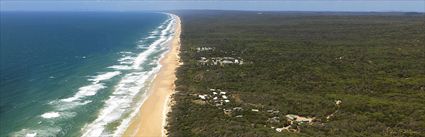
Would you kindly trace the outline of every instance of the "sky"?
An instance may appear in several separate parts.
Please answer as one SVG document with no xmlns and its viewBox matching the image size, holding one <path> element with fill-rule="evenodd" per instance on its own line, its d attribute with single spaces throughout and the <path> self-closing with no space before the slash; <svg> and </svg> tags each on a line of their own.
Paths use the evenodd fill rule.
<svg viewBox="0 0 425 137">
<path fill-rule="evenodd" d="M 162 0 L 158 1 L 146 0 L 0 0 L 0 11 L 156 11 L 171 10 L 194 9 L 227 10 L 243 10 L 266 11 L 344 11 L 355 12 L 359 11 L 364 12 L 374 11 L 379 12 L 425 12 L 425 0 L 262 0 L 250 0 L 246 1 L 240 0 Z"/>
</svg>

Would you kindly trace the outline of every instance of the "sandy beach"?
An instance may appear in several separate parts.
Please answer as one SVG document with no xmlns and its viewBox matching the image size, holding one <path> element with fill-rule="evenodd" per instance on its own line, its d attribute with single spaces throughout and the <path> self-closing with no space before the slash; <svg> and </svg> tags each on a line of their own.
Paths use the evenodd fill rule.
<svg viewBox="0 0 425 137">
<path fill-rule="evenodd" d="M 165 55 L 160 62 L 162 66 L 159 72 L 153 81 L 149 90 L 149 96 L 143 104 L 138 113 L 133 119 L 130 125 L 122 136 L 127 137 L 156 137 L 165 136 L 165 131 L 164 127 L 165 125 L 166 113 L 168 113 L 170 103 L 170 97 L 173 93 L 175 88 L 174 81 L 176 80 L 175 71 L 179 64 L 179 57 L 178 57 L 180 45 L 180 38 L 181 26 L 179 17 L 175 15 L 171 15 L 175 18 L 175 31 L 174 38 L 169 42 L 170 49 Z"/>
</svg>

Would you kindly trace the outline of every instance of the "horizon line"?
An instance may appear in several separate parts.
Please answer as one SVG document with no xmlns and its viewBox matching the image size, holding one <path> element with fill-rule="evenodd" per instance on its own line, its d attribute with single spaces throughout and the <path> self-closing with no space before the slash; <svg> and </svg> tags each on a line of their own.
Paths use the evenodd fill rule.
<svg viewBox="0 0 425 137">
<path fill-rule="evenodd" d="M 0 0 L 0 11 L 144 11 L 183 10 L 230 10 L 253 11 L 325 11 L 348 12 L 425 12 L 425 1 L 409 0 L 402 1 L 396 0 L 320 0 L 316 1 L 306 0 L 295 1 L 291 0 L 275 1 L 267 1 L 258 2 L 258 0 L 249 0 L 245 1 L 237 0 L 223 0 L 225 1 L 211 0 L 202 1 L 184 0 L 179 1 L 171 0 L 148 1 L 126 0 L 121 1 L 99 0 L 83 0 L 79 1 L 59 0 L 43 0 L 39 1 L 17 0 Z"/>
<path fill-rule="evenodd" d="M 420 13 L 425 14 L 425 11 L 395 11 L 397 10 L 391 11 L 392 10 L 386 11 L 330 11 L 332 10 L 327 11 L 323 10 L 324 11 L 318 11 L 310 10 L 312 11 L 304 10 L 242 10 L 222 9 L 180 9 L 176 10 L 0 10 L 0 12 L 167 12 L 190 11 L 232 11 L 239 12 L 237 11 L 244 12 L 284 12 L 305 13 Z"/>
</svg>

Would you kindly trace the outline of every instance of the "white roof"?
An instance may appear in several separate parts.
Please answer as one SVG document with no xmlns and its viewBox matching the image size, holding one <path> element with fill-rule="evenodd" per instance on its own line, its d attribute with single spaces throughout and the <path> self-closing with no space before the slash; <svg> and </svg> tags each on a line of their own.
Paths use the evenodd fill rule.
<svg viewBox="0 0 425 137">
<path fill-rule="evenodd" d="M 226 95 L 222 95 L 223 100 L 224 99 L 227 99 L 227 96 Z"/>
<path fill-rule="evenodd" d="M 198 97 L 202 99 L 206 99 L 207 97 L 207 95 L 198 95 Z"/>
</svg>

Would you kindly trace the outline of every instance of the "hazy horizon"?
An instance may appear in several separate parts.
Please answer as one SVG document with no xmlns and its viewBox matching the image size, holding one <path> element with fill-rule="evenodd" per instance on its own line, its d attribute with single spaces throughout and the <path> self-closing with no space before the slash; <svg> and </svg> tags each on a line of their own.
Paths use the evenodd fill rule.
<svg viewBox="0 0 425 137">
<path fill-rule="evenodd" d="M 168 1 L 137 1 L 131 0 L 113 1 L 89 0 L 79 1 L 57 0 L 2 0 L 0 6 L 0 11 L 153 11 L 176 10 L 234 10 L 257 11 L 310 11 L 361 12 L 425 12 L 425 1 L 411 0 L 404 1 L 394 0 L 360 0 L 356 1 L 350 0 L 323 0 L 313 1 L 309 0 L 293 1 L 240 1 L 236 0 L 232 1 L 223 1 L 219 0 L 211 1 L 193 1 L 189 0 L 177 1 L 172 0 Z"/>
</svg>

